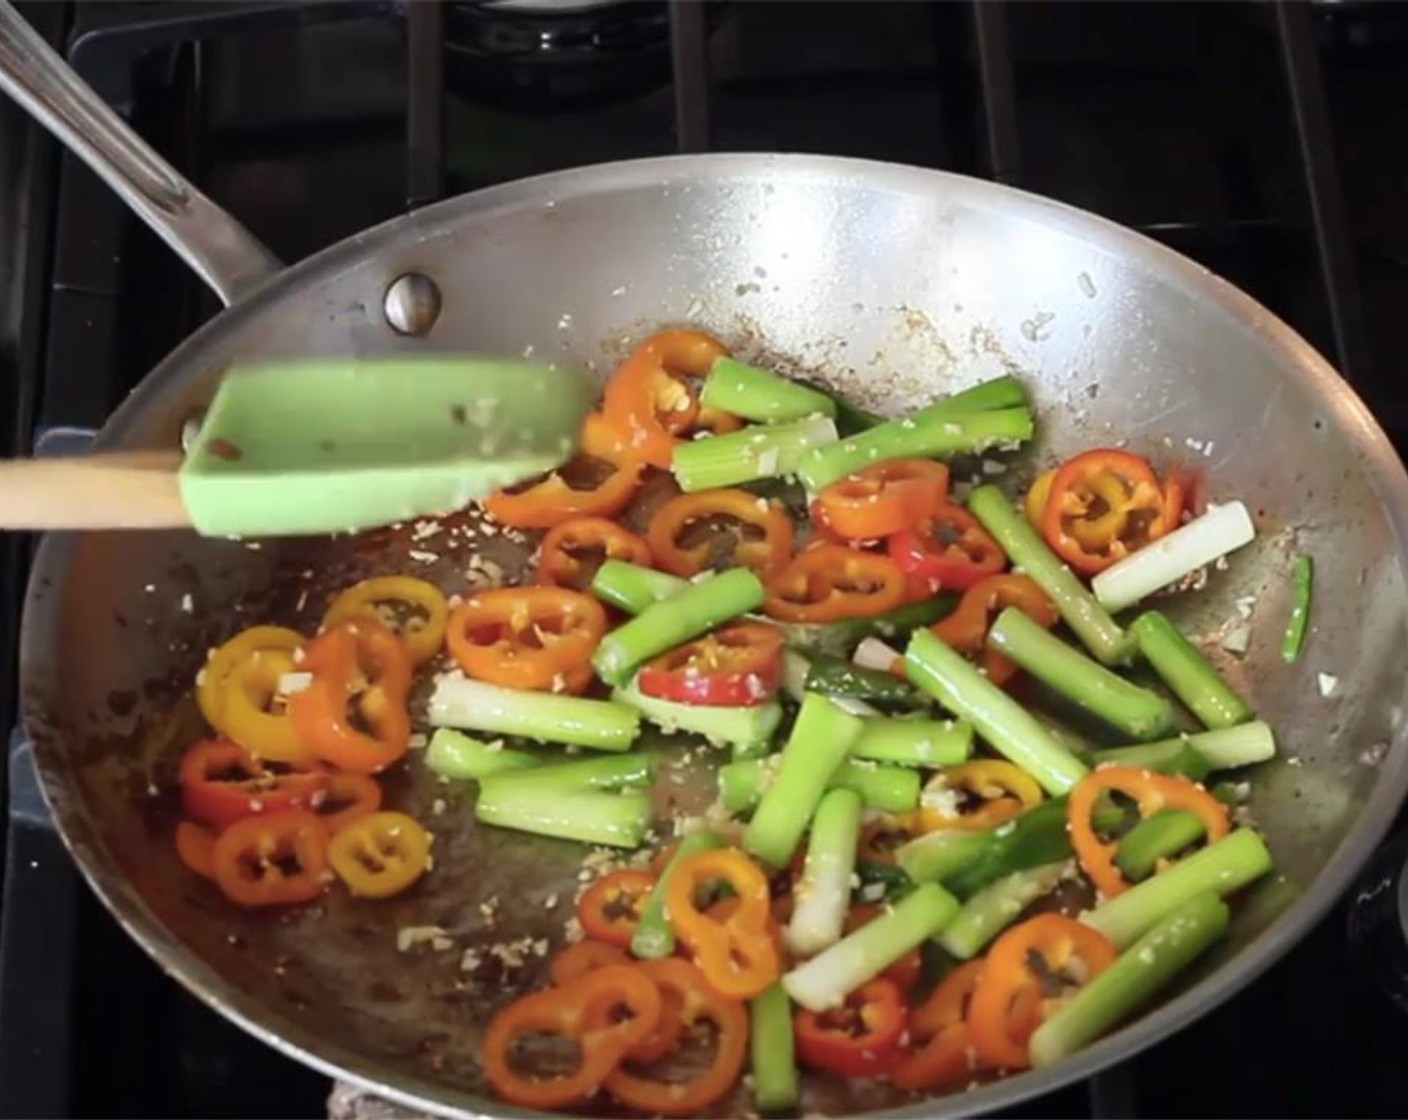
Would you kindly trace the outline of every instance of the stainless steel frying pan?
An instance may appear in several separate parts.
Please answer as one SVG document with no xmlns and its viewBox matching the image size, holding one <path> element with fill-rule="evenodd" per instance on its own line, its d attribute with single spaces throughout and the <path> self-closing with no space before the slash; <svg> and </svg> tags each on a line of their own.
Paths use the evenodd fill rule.
<svg viewBox="0 0 1408 1120">
<path fill-rule="evenodd" d="M 806 1107 L 844 1113 L 891 1107 L 916 1117 L 944 1109 L 997 1111 L 1132 1054 L 1217 1005 L 1281 955 L 1334 901 L 1386 828 L 1408 787 L 1405 735 L 1408 480 L 1384 436 L 1351 390 L 1305 342 L 1255 302 L 1187 260 L 1099 218 L 991 184 L 909 167 L 800 155 L 709 155 L 591 167 L 485 190 L 393 220 L 283 271 L 264 249 L 147 148 L 0 2 L 0 83 L 100 172 L 231 305 L 147 376 L 100 434 L 103 447 L 172 447 L 228 362 L 274 355 L 461 349 L 560 356 L 601 368 L 647 329 L 682 320 L 712 328 L 743 355 L 823 379 L 863 403 L 896 409 L 1012 369 L 1043 406 L 1042 440 L 1019 471 L 1093 443 L 1126 440 L 1138 451 L 1207 468 L 1214 496 L 1237 494 L 1258 514 L 1260 542 L 1176 609 L 1193 633 L 1210 638 L 1240 621 L 1233 601 L 1255 595 L 1251 652 L 1223 667 L 1281 733 L 1285 756 L 1259 773 L 1250 805 L 1299 895 L 1284 911 L 1255 910 L 1222 954 L 1160 1008 L 1058 1068 L 1025 1074 L 937 1104 L 904 1102 L 879 1089 L 811 1090 Z M 423 571 L 455 591 L 466 586 L 469 546 L 450 530 L 412 546 L 403 534 L 245 546 L 168 533 L 51 536 L 40 547 L 25 613 L 22 657 L 24 715 L 49 804 L 74 857 L 108 908 L 177 981 L 269 1043 L 307 1062 L 433 1112 L 514 1115 L 483 1093 L 475 1061 L 477 1029 L 508 992 L 537 980 L 538 957 L 508 979 L 472 962 L 493 943 L 524 934 L 558 939 L 580 854 L 572 846 L 476 829 L 466 795 L 428 780 L 413 762 L 392 793 L 438 833 L 436 871 L 412 897 L 367 906 L 332 895 L 321 908 L 275 918 L 232 910 L 179 866 L 171 848 L 170 760 L 200 727 L 186 693 L 208 647 L 256 619 L 313 627 L 330 590 L 372 571 Z M 1302 662 L 1286 667 L 1275 651 L 1289 605 L 1288 553 L 1308 549 L 1319 564 L 1315 625 Z M 426 941 L 399 953 L 398 929 L 438 925 L 452 946 Z M 496 560 L 510 567 L 525 549 L 497 539 Z M 696 781 L 675 796 L 702 805 L 709 793 Z M 1328 698 L 1316 687 L 1319 672 L 1339 679 Z"/>
</svg>

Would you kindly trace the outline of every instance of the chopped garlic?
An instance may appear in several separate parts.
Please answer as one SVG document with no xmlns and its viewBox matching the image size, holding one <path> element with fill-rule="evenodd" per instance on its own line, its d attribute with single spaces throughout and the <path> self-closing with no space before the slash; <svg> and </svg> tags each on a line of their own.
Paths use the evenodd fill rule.
<svg viewBox="0 0 1408 1120">
<path fill-rule="evenodd" d="M 1339 680 L 1337 676 L 1328 673 L 1320 672 L 1317 675 L 1317 682 L 1320 693 L 1322 697 L 1328 698 L 1333 695 L 1338 686 Z"/>
</svg>

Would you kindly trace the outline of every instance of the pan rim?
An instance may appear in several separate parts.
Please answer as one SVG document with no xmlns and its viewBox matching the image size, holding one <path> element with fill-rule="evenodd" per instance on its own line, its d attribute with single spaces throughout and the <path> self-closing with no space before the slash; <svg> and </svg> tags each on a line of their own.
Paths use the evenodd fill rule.
<svg viewBox="0 0 1408 1120">
<path fill-rule="evenodd" d="M 1246 293 L 1172 249 L 1097 215 L 1032 193 L 954 173 L 878 161 L 801 153 L 712 153 L 592 164 L 485 188 L 389 220 L 326 248 L 281 272 L 198 329 L 149 372 L 101 430 L 98 447 L 120 444 L 153 396 L 212 341 L 315 277 L 330 277 L 399 240 L 425 239 L 446 232 L 466 218 L 551 203 L 558 192 L 579 196 L 696 182 L 699 177 L 755 179 L 761 173 L 865 180 L 870 187 L 922 195 L 939 186 L 956 207 L 996 210 L 1072 235 L 1115 257 L 1135 260 L 1167 282 L 1211 305 L 1277 355 L 1284 374 L 1325 405 L 1328 416 L 1354 450 L 1397 542 L 1400 570 L 1408 583 L 1408 474 L 1382 429 L 1349 383 L 1299 334 Z M 25 600 L 20 634 L 22 721 L 33 742 L 41 790 L 64 844 L 104 906 L 167 974 L 208 1005 L 272 1047 L 332 1077 L 348 1080 L 398 1103 L 442 1115 L 525 1117 L 537 1115 L 418 1076 L 368 1072 L 366 1058 L 305 1031 L 229 985 L 160 922 L 126 880 L 103 869 L 107 852 L 85 815 L 65 808 L 67 767 L 62 743 L 31 703 L 48 685 L 35 681 L 54 660 L 47 635 L 57 600 L 42 583 L 46 573 L 65 570 L 74 542 L 66 535 L 49 535 L 39 543 Z M 1303 894 L 1232 959 L 1165 1004 L 1054 1067 L 1023 1073 L 970 1092 L 932 1098 L 866 1115 L 893 1119 L 994 1112 L 1089 1077 L 1179 1031 L 1234 995 L 1276 962 L 1328 913 L 1383 838 L 1408 788 L 1408 732 L 1400 727 L 1362 812 Z"/>
</svg>

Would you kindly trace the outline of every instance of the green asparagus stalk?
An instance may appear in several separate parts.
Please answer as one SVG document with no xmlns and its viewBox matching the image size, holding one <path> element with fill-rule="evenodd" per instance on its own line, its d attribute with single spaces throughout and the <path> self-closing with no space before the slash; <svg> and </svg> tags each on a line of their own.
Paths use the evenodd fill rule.
<svg viewBox="0 0 1408 1120">
<path fill-rule="evenodd" d="M 973 743 L 973 726 L 962 720 L 897 719 L 884 717 L 865 718 L 862 734 L 851 750 L 851 758 L 904 766 L 935 767 L 955 765 L 967 760 L 971 755 Z"/>
<path fill-rule="evenodd" d="M 686 704 L 643 695 L 634 681 L 613 691 L 613 699 L 632 708 L 667 733 L 683 732 L 701 735 L 714 743 L 741 748 L 746 752 L 757 746 L 766 748 L 782 720 L 782 706 L 774 699 L 760 704 L 741 707 Z"/>
<path fill-rule="evenodd" d="M 1124 949 L 1197 895 L 1208 892 L 1224 896 L 1265 874 L 1272 866 L 1271 856 L 1260 836 L 1250 829 L 1238 829 L 1084 914 L 1081 920 L 1106 935 L 1117 948 Z"/>
<path fill-rule="evenodd" d="M 812 415 L 821 415 L 834 418 L 837 413 L 836 403 L 829 395 L 767 370 L 725 356 L 714 361 L 700 391 L 699 403 L 751 421 L 773 423 L 799 420 Z"/>
<path fill-rule="evenodd" d="M 1013 506 L 1001 490 L 991 484 L 976 487 L 968 498 L 968 508 L 999 543 L 1014 565 L 1041 586 L 1057 608 L 1065 622 L 1091 653 L 1106 666 L 1127 661 L 1133 643 L 1111 616 L 1049 548 L 1028 521 Z"/>
<path fill-rule="evenodd" d="M 1015 921 L 1029 905 L 1053 891 L 1072 869 L 1068 860 L 1011 873 L 976 892 L 967 899 L 957 915 L 938 937 L 939 944 L 952 956 L 960 960 L 967 960 L 976 956 L 1004 929 Z"/>
<path fill-rule="evenodd" d="M 1164 810 L 1152 814 L 1142 820 L 1120 839 L 1114 862 L 1126 879 L 1132 882 L 1143 880 L 1153 874 L 1159 860 L 1172 857 L 1206 835 L 1206 825 L 1197 814 L 1184 810 Z"/>
<path fill-rule="evenodd" d="M 912 636 L 906 654 L 906 670 L 909 680 L 937 699 L 945 708 L 972 724 L 976 731 L 999 752 L 1032 775 L 1052 795 L 1064 793 L 1083 777 L 1087 769 L 1049 734 L 1021 705 L 992 683 L 979 670 L 930 631 L 921 629 Z"/>
<path fill-rule="evenodd" d="M 1204 771 L 1236 768 L 1265 761 L 1275 756 L 1276 750 L 1274 736 L 1269 725 L 1261 721 L 1253 721 L 1230 728 L 1190 734 L 1156 742 L 1094 752 L 1091 757 L 1092 765 L 1115 763 L 1138 766 L 1157 771 L 1170 772 L 1188 751 L 1194 752 L 1204 763 Z M 1187 774 L 1200 781 L 1204 774 Z"/>
<path fill-rule="evenodd" d="M 1033 1066 L 1045 1068 L 1070 1056 L 1149 1001 L 1166 984 L 1223 934 L 1230 916 L 1226 904 L 1212 892 L 1197 893 L 1159 919 L 1110 966 L 1080 990 L 1037 1029 L 1030 1041 L 1029 1050 Z"/>
<path fill-rule="evenodd" d="M 1166 699 L 1120 677 L 1057 638 L 1016 607 L 1008 607 L 1000 613 L 988 632 L 987 644 L 1086 711 L 1138 739 L 1151 739 L 1166 733 L 1173 727 L 1174 709 Z"/>
<path fill-rule="evenodd" d="M 834 422 L 826 416 L 813 415 L 803 419 L 780 424 L 750 426 L 732 433 L 679 443 L 673 450 L 671 467 L 677 483 L 686 493 L 731 486 L 793 474 L 811 453 L 823 450 L 838 440 Z"/>
<path fill-rule="evenodd" d="M 580 842 L 628 848 L 639 847 L 651 822 L 650 797 L 644 792 L 609 792 L 577 790 L 554 792 L 517 780 L 511 776 L 501 776 L 482 781 L 476 807 L 476 816 L 480 823 Z"/>
<path fill-rule="evenodd" d="M 918 774 L 913 770 L 846 759 L 832 772 L 827 789 L 845 789 L 856 793 L 866 808 L 884 812 L 899 813 L 913 811 L 918 805 L 920 786 Z M 735 760 L 719 768 L 718 778 L 721 803 L 732 813 L 746 813 L 755 806 L 776 778 L 780 755 L 767 758 Z"/>
<path fill-rule="evenodd" d="M 906 681 L 887 671 L 865 668 L 844 659 L 823 654 L 819 654 L 812 659 L 806 682 L 806 689 L 832 696 L 849 696 L 887 707 L 920 707 L 927 704 L 927 698 Z"/>
<path fill-rule="evenodd" d="M 1034 431 L 1034 416 L 1026 406 L 954 414 L 944 410 L 945 402 L 882 424 L 862 433 L 815 448 L 801 459 L 796 473 L 812 492 L 835 480 L 880 461 L 906 457 L 948 457 L 956 454 L 979 452 L 999 444 L 1020 443 L 1030 439 Z"/>
<path fill-rule="evenodd" d="M 795 893 L 794 910 L 786 931 L 787 945 L 798 955 L 811 956 L 840 940 L 850 901 L 851 879 L 855 866 L 862 807 L 860 796 L 849 789 L 832 789 L 823 796 L 817 807 L 810 829 L 802 876 Z"/>
<path fill-rule="evenodd" d="M 597 597 L 631 615 L 637 615 L 648 607 L 671 597 L 689 586 L 689 582 L 674 575 L 615 559 L 608 559 L 599 567 L 592 580 L 591 590 Z"/>
<path fill-rule="evenodd" d="M 633 619 L 603 637 L 591 661 L 602 679 L 614 685 L 622 685 L 643 662 L 704 633 L 740 614 L 750 611 L 761 605 L 765 597 L 763 586 L 754 573 L 746 568 L 736 568 L 689 586 L 667 600 L 649 606 Z"/>
<path fill-rule="evenodd" d="M 959 902 L 935 883 L 922 883 L 889 910 L 783 976 L 781 982 L 788 994 L 800 1005 L 818 1013 L 841 1005 L 848 994 L 877 975 L 905 954 L 941 931 L 960 909 Z"/>
<path fill-rule="evenodd" d="M 835 769 L 839 766 L 864 727 L 860 719 L 841 710 L 826 697 L 808 692 L 783 751 L 777 777 L 764 794 L 742 840 L 746 851 L 776 868 L 788 864 Z"/>
<path fill-rule="evenodd" d="M 452 779 L 465 780 L 479 780 L 496 774 L 536 767 L 541 763 L 537 757 L 527 752 L 505 749 L 501 740 L 484 742 L 449 728 L 439 728 L 432 735 L 426 753 L 426 766 L 436 773 Z"/>
<path fill-rule="evenodd" d="M 1152 610 L 1144 613 L 1130 625 L 1130 632 L 1137 641 L 1142 655 L 1174 693 L 1206 727 L 1214 729 L 1226 728 L 1249 721 L 1254 713 L 1240 695 L 1224 681 L 1204 655 L 1160 612 Z"/>
<path fill-rule="evenodd" d="M 657 959 L 670 956 L 675 950 L 675 935 L 666 913 L 665 900 L 670 879 L 681 862 L 699 852 L 724 847 L 724 842 L 708 830 L 697 830 L 682 837 L 648 897 L 631 940 L 630 947 L 633 956 L 644 959 Z"/>
<path fill-rule="evenodd" d="M 750 1046 L 754 1101 L 759 1113 L 793 1110 L 800 1100 L 800 1081 L 795 1058 L 792 1005 L 780 982 L 776 982 L 750 1002 Z"/>
<path fill-rule="evenodd" d="M 493 734 L 512 735 L 609 751 L 628 751 L 639 730 L 640 715 L 634 708 L 614 702 L 506 688 L 458 676 L 439 676 L 427 707 L 429 724 Z"/>
</svg>

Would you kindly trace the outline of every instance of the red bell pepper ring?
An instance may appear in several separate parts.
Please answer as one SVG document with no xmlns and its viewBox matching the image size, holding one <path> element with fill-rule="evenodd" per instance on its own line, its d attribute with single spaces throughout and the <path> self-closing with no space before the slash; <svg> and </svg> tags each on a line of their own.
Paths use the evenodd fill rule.
<svg viewBox="0 0 1408 1120">
<path fill-rule="evenodd" d="M 220 832 L 240 819 L 259 814 L 315 807 L 327 788 L 328 776 L 322 771 L 275 772 L 244 748 L 225 738 L 201 741 L 189 749 L 182 758 L 178 772 L 184 810 L 189 817 Z"/>
<path fill-rule="evenodd" d="M 487 1081 L 500 1096 L 511 1103 L 533 1110 L 561 1109 L 591 1097 L 615 1071 L 630 1050 L 654 1030 L 661 1014 L 662 1000 L 658 985 L 637 965 L 615 965 L 597 969 L 560 986 L 529 994 L 501 1008 L 491 1019 L 482 1041 L 481 1064 Z M 568 1073 L 538 1077 L 522 1071 L 510 1057 L 521 1040 L 546 1033 L 574 1042 L 578 1056 L 577 1066 Z"/>
<path fill-rule="evenodd" d="M 1042 913 L 1007 930 L 993 943 L 977 981 L 969 1005 L 967 1023 L 972 1045 L 979 1059 L 991 1067 L 1021 1070 L 1029 1066 L 1028 1044 L 1032 1032 L 1074 991 L 1099 975 L 1117 958 L 1116 950 L 1104 935 L 1077 920 L 1057 913 Z M 1062 986 L 1062 995 L 1047 996 L 1046 986 L 1054 981 Z"/>
<path fill-rule="evenodd" d="M 886 542 L 890 557 L 908 575 L 921 577 L 946 590 L 965 590 L 985 577 L 1004 570 L 1007 560 L 999 545 L 967 510 L 957 505 L 942 503 L 920 529 L 907 529 L 891 535 Z"/>
<path fill-rule="evenodd" d="M 794 1029 L 798 1057 L 803 1064 L 847 1077 L 867 1077 L 886 1073 L 901 1056 L 901 1049 L 907 1026 L 908 1013 L 900 988 L 893 980 L 878 976 L 849 994 L 841 1007 L 819 1013 L 803 1008 L 794 1015 Z"/>
<path fill-rule="evenodd" d="M 638 688 L 646 695 L 694 705 L 742 707 L 760 704 L 775 694 L 781 682 L 782 634 L 773 626 L 738 621 L 648 661 L 638 674 Z"/>
<path fill-rule="evenodd" d="M 1054 473 L 1041 513 L 1041 532 L 1052 549 L 1077 572 L 1092 576 L 1178 527 L 1183 502 L 1181 486 L 1175 481 L 1161 483 L 1147 459 L 1119 449 L 1095 449 L 1071 458 Z M 1029 505 L 1040 504 L 1036 495 Z"/>
<path fill-rule="evenodd" d="M 212 878 L 231 902 L 250 907 L 285 905 L 310 901 L 322 894 L 331 878 L 327 856 L 327 835 L 319 818 L 304 810 L 293 809 L 244 818 L 234 823 L 217 837 L 211 851 Z"/>
<path fill-rule="evenodd" d="M 411 731 L 408 703 L 412 674 L 411 659 L 404 643 L 388 628 L 367 618 L 354 618 L 329 629 L 307 645 L 301 667 L 313 675 L 308 687 L 289 698 L 288 711 L 301 737 L 321 759 L 342 769 L 366 774 L 379 772 L 401 758 L 408 750 Z M 354 722 L 353 713 L 367 730 L 363 730 Z"/>
<path fill-rule="evenodd" d="M 701 851 L 681 861 L 669 878 L 666 895 L 666 911 L 678 938 L 688 947 L 696 964 L 714 991 L 729 999 L 750 999 L 765 990 L 781 973 L 781 959 L 774 938 L 768 880 L 756 863 L 734 848 Z M 695 898 L 701 887 L 721 880 L 732 888 L 738 902 L 725 918 L 698 908 Z"/>
<path fill-rule="evenodd" d="M 968 1005 L 987 962 L 980 959 L 963 963 L 947 974 L 923 1003 L 914 1008 L 910 1016 L 910 1039 L 913 1048 L 903 1055 L 889 1072 L 889 1081 L 898 1088 L 910 1091 L 930 1090 L 970 1078 L 977 1067 L 966 1020 Z"/>
<path fill-rule="evenodd" d="M 927 459 L 897 459 L 878 463 L 837 480 L 824 487 L 810 507 L 812 520 L 832 536 L 855 541 L 877 540 L 922 525 L 948 496 L 949 469 L 943 464 Z"/>
</svg>

